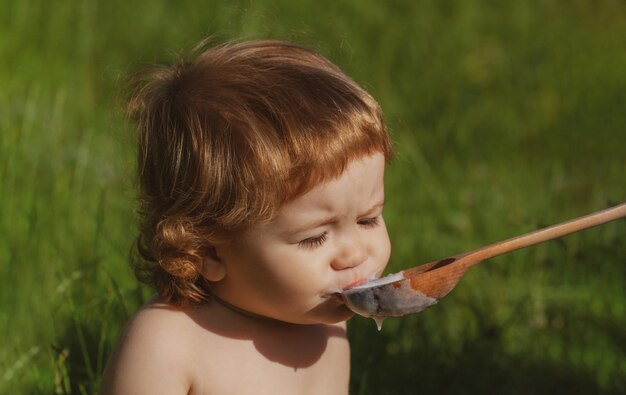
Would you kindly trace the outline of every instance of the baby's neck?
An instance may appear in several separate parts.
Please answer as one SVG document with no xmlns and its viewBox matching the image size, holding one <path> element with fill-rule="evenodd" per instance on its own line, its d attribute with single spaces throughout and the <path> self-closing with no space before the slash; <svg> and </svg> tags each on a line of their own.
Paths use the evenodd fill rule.
<svg viewBox="0 0 626 395">
<path fill-rule="evenodd" d="M 237 315 L 241 316 L 248 319 L 257 320 L 268 323 L 281 324 L 285 324 L 289 325 L 291 324 L 281 321 L 277 320 L 273 318 L 253 313 L 249 311 L 242 309 L 227 302 L 220 298 L 215 295 L 211 295 L 212 299 L 213 300 L 226 309 Z"/>
<path fill-rule="evenodd" d="M 281 321 L 243 311 L 222 301 L 215 299 L 207 304 L 188 310 L 187 314 L 203 329 L 213 334 L 227 339 L 249 341 L 253 343 L 258 353 L 271 361 L 295 368 L 302 368 L 313 365 L 324 353 L 331 339 L 336 338 L 347 339 L 345 324 L 295 324 Z"/>
</svg>

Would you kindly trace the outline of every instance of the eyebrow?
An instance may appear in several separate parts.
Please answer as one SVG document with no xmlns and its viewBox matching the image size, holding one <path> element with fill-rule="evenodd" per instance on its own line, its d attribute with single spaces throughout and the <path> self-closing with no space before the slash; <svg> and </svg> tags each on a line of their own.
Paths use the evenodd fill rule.
<svg viewBox="0 0 626 395">
<path fill-rule="evenodd" d="M 296 229 L 288 230 L 289 231 L 286 233 L 295 234 L 326 225 L 337 221 L 340 216 L 334 215 L 323 218 L 315 220 L 298 227 Z M 383 199 L 375 204 L 365 211 L 360 216 L 366 215 L 374 211 L 379 208 L 384 206 L 385 200 Z"/>
</svg>

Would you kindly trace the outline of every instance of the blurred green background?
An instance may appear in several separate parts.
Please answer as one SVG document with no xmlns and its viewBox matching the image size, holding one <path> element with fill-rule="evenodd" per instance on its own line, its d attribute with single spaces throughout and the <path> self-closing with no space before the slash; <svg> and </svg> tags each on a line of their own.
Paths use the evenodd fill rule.
<svg viewBox="0 0 626 395">
<path fill-rule="evenodd" d="M 438 259 L 615 204 L 626 201 L 626 4 L 622 1 L 364 1 L 165 1 L 82 1 L 0 0 L 0 393 L 59 394 L 95 394 L 103 366 L 124 322 L 152 291 L 137 285 L 127 263 L 135 228 L 134 132 L 123 116 L 125 82 L 131 72 L 146 63 L 170 60 L 209 34 L 219 41 L 235 38 L 276 38 L 292 40 L 319 49 L 369 90 L 381 103 L 396 144 L 397 159 L 387 171 L 387 220 L 393 247 L 391 271 Z M 540 394 L 559 393 L 611 394 L 626 393 L 626 221 L 620 221 L 495 259 L 472 270 L 449 296 L 424 313 L 387 321 L 379 333 L 372 321 L 357 317 L 348 324 L 353 347 L 351 394 L 476 393 Z"/>
</svg>

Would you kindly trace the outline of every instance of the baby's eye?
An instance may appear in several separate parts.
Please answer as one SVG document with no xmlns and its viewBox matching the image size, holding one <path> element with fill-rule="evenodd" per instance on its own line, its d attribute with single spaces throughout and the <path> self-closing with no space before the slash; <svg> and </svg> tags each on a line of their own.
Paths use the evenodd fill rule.
<svg viewBox="0 0 626 395">
<path fill-rule="evenodd" d="M 312 249 L 321 246 L 327 239 L 327 233 L 325 232 L 318 236 L 307 238 L 297 243 L 301 247 L 308 248 Z"/>
<path fill-rule="evenodd" d="M 375 216 L 377 217 L 361 219 L 357 223 L 360 225 L 367 228 L 372 227 L 374 227 L 378 225 L 380 221 L 380 216 Z"/>
</svg>

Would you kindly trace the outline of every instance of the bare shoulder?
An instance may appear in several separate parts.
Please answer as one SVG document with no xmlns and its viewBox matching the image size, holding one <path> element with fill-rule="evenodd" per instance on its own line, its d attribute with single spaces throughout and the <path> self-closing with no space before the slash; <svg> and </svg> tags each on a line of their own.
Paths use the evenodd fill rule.
<svg viewBox="0 0 626 395">
<path fill-rule="evenodd" d="M 193 322 L 184 311 L 162 303 L 152 299 L 128 322 L 119 339 L 118 343 L 109 360 L 102 380 L 101 394 L 117 394 L 128 393 L 139 394 L 150 393 L 187 394 L 190 386 L 189 358 L 193 356 L 188 352 L 192 346 L 189 341 L 189 335 L 194 329 Z"/>
</svg>

